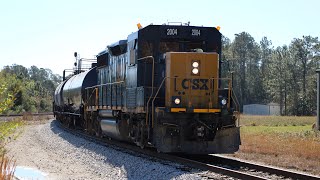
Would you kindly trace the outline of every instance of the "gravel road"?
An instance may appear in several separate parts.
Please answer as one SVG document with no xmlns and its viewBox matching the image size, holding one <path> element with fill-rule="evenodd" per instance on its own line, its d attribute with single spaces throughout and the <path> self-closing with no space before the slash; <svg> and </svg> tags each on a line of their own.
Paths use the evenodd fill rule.
<svg viewBox="0 0 320 180">
<path fill-rule="evenodd" d="M 202 179 L 206 179 L 206 172 L 195 170 L 182 170 L 181 166 L 173 163 L 162 163 L 154 161 L 150 159 L 132 155 L 127 153 L 116 150 L 110 147 L 102 146 L 84 139 L 75 136 L 59 128 L 56 121 L 49 121 L 48 123 L 36 125 L 29 125 L 24 128 L 23 132 L 17 139 L 10 142 L 7 146 L 10 155 L 14 157 L 17 161 L 17 165 L 35 168 L 47 174 L 45 179 Z M 210 173 L 210 178 L 219 179 L 223 179 L 227 177 Z"/>
</svg>

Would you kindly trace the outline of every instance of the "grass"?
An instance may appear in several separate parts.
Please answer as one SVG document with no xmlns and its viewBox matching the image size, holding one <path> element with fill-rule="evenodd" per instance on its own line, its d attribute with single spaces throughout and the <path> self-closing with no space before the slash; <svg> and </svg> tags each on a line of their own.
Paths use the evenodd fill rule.
<svg viewBox="0 0 320 180">
<path fill-rule="evenodd" d="M 241 116 L 241 138 L 242 144 L 239 151 L 233 156 L 262 162 L 273 165 L 305 171 L 320 175 L 320 133 L 312 130 L 312 126 L 316 119 L 315 117 L 309 117 L 261 116 Z"/>
<path fill-rule="evenodd" d="M 24 122 L 20 120 L 14 120 L 12 121 L 4 122 L 0 122 L 0 180 L 14 179 L 13 178 L 14 172 L 16 167 L 15 160 L 12 159 L 14 158 L 8 158 L 6 155 L 5 145 L 12 139 L 15 139 L 21 132 L 22 131 L 17 132 L 16 129 L 24 124 Z"/>
<path fill-rule="evenodd" d="M 311 125 L 316 122 L 316 117 L 310 116 L 255 116 L 241 115 L 240 124 L 240 125 L 245 126 L 271 126 L 275 127 L 280 126 L 302 126 Z"/>
<path fill-rule="evenodd" d="M 13 158 L 10 159 L 5 156 L 5 154 L 3 154 L 0 159 L 0 179 L 3 180 L 8 180 L 13 179 L 14 174 L 16 165 L 14 160 L 13 159 Z"/>
<path fill-rule="evenodd" d="M 15 133 L 17 128 L 23 125 L 24 122 L 19 120 L 15 120 L 11 121 L 5 122 L 0 122 L 0 154 L 1 156 L 1 151 L 3 154 L 3 151 L 4 147 L 9 140 L 14 139 L 19 135 L 19 133 Z"/>
</svg>

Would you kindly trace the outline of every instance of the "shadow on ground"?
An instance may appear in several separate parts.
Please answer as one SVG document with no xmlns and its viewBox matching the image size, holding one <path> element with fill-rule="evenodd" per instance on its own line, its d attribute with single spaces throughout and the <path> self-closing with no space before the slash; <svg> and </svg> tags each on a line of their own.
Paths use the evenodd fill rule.
<svg viewBox="0 0 320 180">
<path fill-rule="evenodd" d="M 183 168 L 179 170 L 179 167 L 171 166 L 169 162 L 159 163 L 161 162 L 149 162 L 152 161 L 143 155 L 134 155 L 134 152 L 131 153 L 122 151 L 115 147 L 111 145 L 107 147 L 102 145 L 95 144 L 95 143 L 85 139 L 83 139 L 85 143 L 79 143 L 78 138 L 74 135 L 60 128 L 57 120 L 53 120 L 50 125 L 52 131 L 76 147 L 86 149 L 91 152 L 94 152 L 106 158 L 104 162 L 120 168 L 126 171 L 126 177 L 122 178 L 135 179 L 171 179 L 178 178 L 184 174 L 192 174 L 188 171 L 183 171 Z M 148 166 L 144 165 L 140 167 L 141 163 L 140 161 L 146 163 L 150 163 Z M 169 165 L 165 168 L 161 168 L 159 171 L 158 166 Z M 139 164 L 133 161 L 135 158 L 140 162 Z M 136 158 L 141 158 L 139 160 Z M 103 150 L 100 149 L 103 148 Z"/>
</svg>

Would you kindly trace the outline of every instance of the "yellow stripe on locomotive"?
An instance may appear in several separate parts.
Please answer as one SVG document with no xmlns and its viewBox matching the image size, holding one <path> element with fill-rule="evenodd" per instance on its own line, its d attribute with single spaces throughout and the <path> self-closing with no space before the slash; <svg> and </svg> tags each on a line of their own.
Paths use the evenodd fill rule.
<svg viewBox="0 0 320 180">
<path fill-rule="evenodd" d="M 218 100 L 218 78 L 219 74 L 218 71 L 219 61 L 218 63 L 219 55 L 216 53 L 190 52 L 168 52 L 166 55 L 166 76 L 169 77 L 166 81 L 166 101 L 165 103 L 167 108 L 171 109 L 171 112 L 196 112 L 201 113 L 220 112 Z"/>
</svg>

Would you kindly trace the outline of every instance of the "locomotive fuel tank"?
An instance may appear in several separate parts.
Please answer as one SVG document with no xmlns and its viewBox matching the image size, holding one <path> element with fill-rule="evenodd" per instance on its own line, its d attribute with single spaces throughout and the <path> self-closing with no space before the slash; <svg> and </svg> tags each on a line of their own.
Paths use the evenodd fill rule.
<svg viewBox="0 0 320 180">
<path fill-rule="evenodd" d="M 80 107 L 84 100 L 84 94 L 85 88 L 95 86 L 97 82 L 97 77 L 96 68 L 93 68 L 89 70 L 73 76 L 69 79 L 66 82 L 64 86 L 62 91 L 63 103 L 69 107 L 71 112 L 72 111 L 74 112 L 78 111 Z"/>
<path fill-rule="evenodd" d="M 100 123 L 102 132 L 109 137 L 119 140 L 126 140 L 126 139 L 128 136 L 128 129 L 126 121 L 119 119 L 115 116 L 115 112 L 112 110 L 100 110 L 98 116 L 99 114 Z"/>
</svg>

